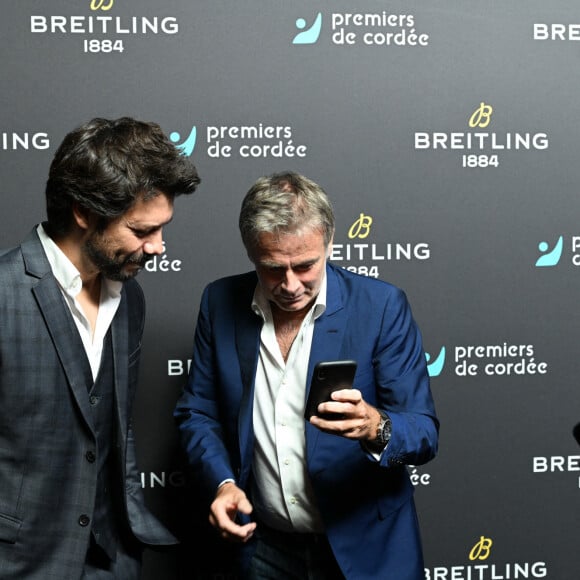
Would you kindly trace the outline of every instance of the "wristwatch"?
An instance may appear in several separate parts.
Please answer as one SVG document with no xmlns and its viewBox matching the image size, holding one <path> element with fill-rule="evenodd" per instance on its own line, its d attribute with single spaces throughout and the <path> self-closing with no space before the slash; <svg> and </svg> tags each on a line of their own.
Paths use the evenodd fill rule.
<svg viewBox="0 0 580 580">
<path fill-rule="evenodd" d="M 392 425 L 391 421 L 387 414 L 381 410 L 378 410 L 381 419 L 378 425 L 376 433 L 376 439 L 374 442 L 378 448 L 384 449 L 388 443 L 391 437 Z"/>
</svg>

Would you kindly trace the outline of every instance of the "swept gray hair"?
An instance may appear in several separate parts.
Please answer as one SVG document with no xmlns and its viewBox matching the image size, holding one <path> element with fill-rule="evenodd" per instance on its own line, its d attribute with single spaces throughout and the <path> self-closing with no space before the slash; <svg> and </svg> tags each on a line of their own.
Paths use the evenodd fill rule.
<svg viewBox="0 0 580 580">
<path fill-rule="evenodd" d="M 254 247 L 261 233 L 294 233 L 306 229 L 321 229 L 326 247 L 333 238 L 335 226 L 334 214 L 329 200 L 323 189 L 313 181 L 299 174 L 292 172 L 283 172 L 259 178 L 249 190 L 243 200 L 239 220 L 239 226 L 242 239 L 247 251 Z"/>
</svg>

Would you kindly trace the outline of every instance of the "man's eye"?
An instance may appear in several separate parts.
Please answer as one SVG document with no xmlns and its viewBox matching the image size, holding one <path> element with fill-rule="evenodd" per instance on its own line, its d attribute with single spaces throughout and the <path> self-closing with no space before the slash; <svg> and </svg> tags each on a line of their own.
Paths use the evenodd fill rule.
<svg viewBox="0 0 580 580">
<path fill-rule="evenodd" d="M 144 238 L 152 234 L 155 230 L 151 230 L 147 229 L 148 230 L 144 230 L 132 229 L 133 233 L 136 237 L 143 238 Z"/>
</svg>

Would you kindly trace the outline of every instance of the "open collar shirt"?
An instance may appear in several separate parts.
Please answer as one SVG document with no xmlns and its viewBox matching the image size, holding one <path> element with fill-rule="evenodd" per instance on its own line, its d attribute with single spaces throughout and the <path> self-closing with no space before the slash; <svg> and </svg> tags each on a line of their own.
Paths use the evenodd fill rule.
<svg viewBox="0 0 580 580">
<path fill-rule="evenodd" d="M 79 303 L 77 297 L 82 288 L 82 280 L 78 270 L 53 240 L 49 237 L 40 223 L 37 228 L 38 235 L 45 252 L 53 273 L 58 283 L 77 328 L 90 364 L 93 380 L 97 377 L 100 365 L 104 341 L 106 335 L 119 306 L 121 298 L 122 283 L 102 277 L 100 300 L 97 318 L 94 333 Z"/>
<path fill-rule="evenodd" d="M 326 310 L 326 299 L 327 283 L 325 275 L 317 298 L 303 321 L 285 363 L 277 341 L 270 304 L 258 284 L 251 307 L 264 321 L 261 333 L 259 357 L 256 375 L 253 414 L 255 441 L 253 464 L 255 487 L 253 502 L 258 520 L 269 526 L 279 530 L 306 533 L 323 531 L 323 527 L 307 472 L 304 411 L 307 373 L 315 321 Z"/>
</svg>

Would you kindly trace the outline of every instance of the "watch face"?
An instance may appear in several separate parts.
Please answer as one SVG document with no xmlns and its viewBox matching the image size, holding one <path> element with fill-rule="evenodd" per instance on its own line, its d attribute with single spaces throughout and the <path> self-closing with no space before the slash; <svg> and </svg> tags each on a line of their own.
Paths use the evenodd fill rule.
<svg viewBox="0 0 580 580">
<path fill-rule="evenodd" d="M 391 434 L 391 423 L 389 419 L 385 418 L 380 431 L 380 438 L 383 444 L 385 444 L 389 441 Z"/>
</svg>

